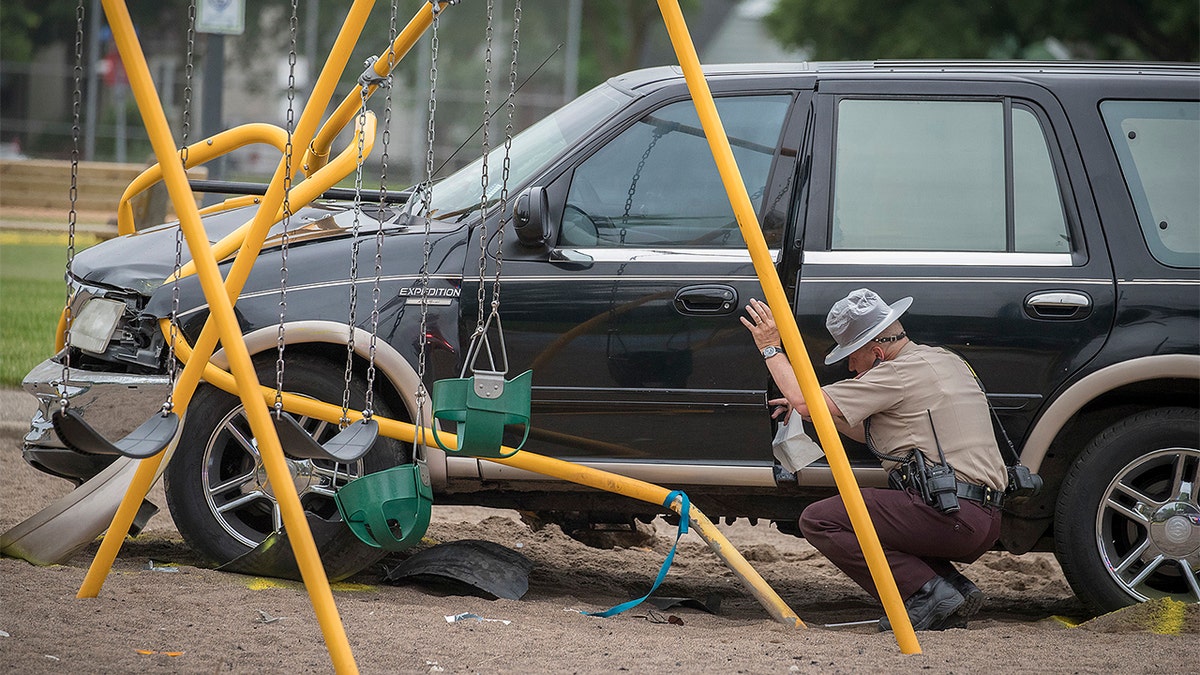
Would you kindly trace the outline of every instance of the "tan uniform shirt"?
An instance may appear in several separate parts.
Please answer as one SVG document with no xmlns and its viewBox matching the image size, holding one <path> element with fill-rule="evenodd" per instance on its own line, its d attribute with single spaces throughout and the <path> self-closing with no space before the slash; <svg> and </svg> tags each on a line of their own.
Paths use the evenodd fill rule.
<svg viewBox="0 0 1200 675">
<path fill-rule="evenodd" d="M 985 396 L 965 363 L 957 356 L 945 350 L 909 342 L 894 359 L 880 363 L 858 378 L 841 381 L 822 388 L 840 409 L 850 425 L 856 426 L 870 416 L 870 432 L 874 448 L 880 453 L 903 456 L 912 448 L 917 447 L 933 462 L 939 461 L 934 431 L 948 462 L 955 470 L 959 480 L 1003 491 L 1007 483 L 1007 471 L 996 442 Z M 884 462 L 884 469 L 892 470 L 896 463 Z M 932 413 L 933 427 L 930 422 L 928 410 Z"/>
</svg>

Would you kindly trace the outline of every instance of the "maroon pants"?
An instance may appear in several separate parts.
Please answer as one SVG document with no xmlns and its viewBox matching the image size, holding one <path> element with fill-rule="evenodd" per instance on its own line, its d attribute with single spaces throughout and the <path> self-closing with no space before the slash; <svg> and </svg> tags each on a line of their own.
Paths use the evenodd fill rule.
<svg viewBox="0 0 1200 675">
<path fill-rule="evenodd" d="M 950 561 L 971 563 L 990 549 L 999 537 L 1001 509 L 960 498 L 960 512 L 944 514 L 929 506 L 915 493 L 901 490 L 868 488 L 862 490 L 863 498 L 902 598 L 906 599 L 937 575 L 946 576 L 956 570 Z M 819 501 L 806 508 L 799 521 L 800 528 L 808 541 L 852 579 L 878 599 L 878 593 L 841 497 L 837 496 Z"/>
</svg>

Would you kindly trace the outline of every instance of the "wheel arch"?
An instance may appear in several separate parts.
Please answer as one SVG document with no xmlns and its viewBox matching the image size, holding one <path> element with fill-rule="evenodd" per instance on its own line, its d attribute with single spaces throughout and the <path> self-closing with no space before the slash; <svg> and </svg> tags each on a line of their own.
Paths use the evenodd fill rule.
<svg viewBox="0 0 1200 675">
<path fill-rule="evenodd" d="M 1112 412 L 1123 409 L 1133 411 L 1165 405 L 1196 407 L 1200 399 L 1200 355 L 1171 354 L 1140 357 L 1109 366 L 1088 375 L 1072 385 L 1052 402 L 1036 422 L 1021 451 L 1021 462 L 1034 471 L 1041 471 L 1052 447 L 1059 446 L 1065 437 L 1087 436 L 1081 444 L 1064 458 L 1068 463 L 1090 438 L 1115 421 Z"/>
<path fill-rule="evenodd" d="M 415 394 L 419 380 L 416 370 L 394 347 L 382 340 L 376 340 L 375 363 L 383 378 L 376 381 L 376 387 L 382 384 L 387 388 L 377 391 L 392 403 L 402 403 L 411 419 L 417 419 L 417 406 Z M 347 324 L 318 320 L 304 320 L 284 323 L 284 347 L 315 348 L 317 352 L 332 359 L 345 356 Z M 251 356 L 274 350 L 278 347 L 279 325 L 272 325 L 242 335 Z M 444 486 L 447 480 L 445 453 L 439 447 L 425 445 L 424 453 L 434 487 Z M 370 360 L 371 333 L 355 326 L 354 331 L 354 350 L 356 358 L 365 364 Z M 224 349 L 215 352 L 211 362 L 227 371 L 229 365 Z M 428 427 L 433 422 L 428 407 L 422 416 L 422 424 Z"/>
<path fill-rule="evenodd" d="M 1021 451 L 1021 462 L 1042 477 L 1045 486 L 1039 495 L 1022 498 L 1007 506 L 1001 540 L 1006 550 L 1019 553 L 1031 550 L 1052 550 L 1053 521 L 1062 482 L 1079 455 L 1095 437 L 1119 420 L 1146 409 L 1171 406 L 1196 406 L 1200 399 L 1200 355 L 1157 355 L 1134 359 L 1103 368 L 1073 384 L 1051 404 L 1035 424 Z"/>
</svg>

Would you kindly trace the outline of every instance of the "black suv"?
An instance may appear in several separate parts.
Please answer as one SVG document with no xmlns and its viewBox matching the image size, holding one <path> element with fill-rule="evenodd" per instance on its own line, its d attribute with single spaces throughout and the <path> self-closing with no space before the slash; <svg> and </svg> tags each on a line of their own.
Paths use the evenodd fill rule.
<svg viewBox="0 0 1200 675">
<path fill-rule="evenodd" d="M 1008 551 L 1055 550 L 1076 593 L 1100 610 L 1160 596 L 1200 602 L 1200 277 L 1200 67 L 1194 64 L 881 62 L 713 66 L 705 71 L 736 158 L 822 383 L 850 373 L 818 365 L 832 343 L 822 323 L 830 304 L 853 288 L 868 286 L 886 298 L 915 297 L 904 326 L 918 342 L 951 347 L 970 360 L 1024 463 L 1046 480 L 1042 493 L 1007 504 L 1001 545 Z M 503 329 L 512 373 L 533 369 L 532 426 L 525 449 L 684 489 L 708 515 L 770 520 L 789 533 L 806 504 L 833 493 L 830 471 L 822 462 L 789 475 L 772 460 L 767 371 L 737 317 L 749 298 L 763 296 L 679 69 L 665 66 L 616 77 L 527 129 L 512 141 L 509 213 L 495 208 L 503 152 L 491 152 L 489 211 L 481 216 L 480 161 L 434 184 L 431 197 L 432 236 L 425 242 L 424 194 L 379 210 L 329 200 L 314 203 L 293 217 L 287 261 L 287 387 L 335 403 L 342 400 L 352 225 L 385 235 L 378 351 L 380 414 L 407 420 L 413 415 L 423 297 L 427 297 L 428 381 L 458 376 L 483 290 L 501 259 Z M 168 224 L 104 243 L 79 254 L 71 278 L 77 313 L 90 301 L 121 303 L 115 328 L 72 350 L 75 405 L 104 432 L 118 437 L 111 410 L 141 402 L 135 425 L 162 403 L 166 352 L 156 321 L 170 312 L 175 228 Z M 185 436 L 165 472 L 172 517 L 189 543 L 218 564 L 247 553 L 279 523 L 275 498 L 261 484 L 261 463 L 237 398 L 204 384 L 187 411 Z M 652 517 L 648 505 L 435 449 L 428 452 L 437 503 L 511 507 L 571 530 Z M 282 258 L 276 230 L 235 305 L 264 383 L 274 383 Z M 46 421 L 58 398 L 61 354 L 31 372 L 24 386 L 43 401 L 26 444 L 25 458 L 40 469 L 78 481 L 95 474 L 107 461 L 64 450 Z M 351 467 L 290 461 L 303 501 L 316 516 L 337 518 L 331 494 L 350 477 L 405 461 L 412 449 L 386 439 Z M 335 578 L 362 568 L 379 555 L 342 535 L 318 540 Z M 359 276 L 354 405 L 362 400 L 372 271 Z M 194 276 L 181 286 L 181 328 L 192 342 L 208 313 Z M 880 464 L 852 442 L 848 450 L 861 486 L 886 484 Z M 204 217 L 214 241 L 253 217 L 253 206 Z M 428 292 L 420 272 L 428 245 Z M 480 246 L 489 267 L 481 283 Z"/>
</svg>

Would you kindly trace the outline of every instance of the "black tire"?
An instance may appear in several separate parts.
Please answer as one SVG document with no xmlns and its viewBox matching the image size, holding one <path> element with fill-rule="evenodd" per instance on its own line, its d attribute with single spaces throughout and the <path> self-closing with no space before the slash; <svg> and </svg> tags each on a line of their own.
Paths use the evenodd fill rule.
<svg viewBox="0 0 1200 675">
<path fill-rule="evenodd" d="M 1092 440 L 1076 460 L 1062 484 L 1055 515 L 1055 550 L 1065 576 L 1078 597 L 1101 613 L 1162 596 L 1189 603 L 1200 603 L 1200 511 L 1197 501 L 1200 483 L 1200 418 L 1195 408 L 1158 408 L 1134 414 L 1112 425 Z"/>
<path fill-rule="evenodd" d="M 182 439 L 164 474 L 167 501 L 176 527 L 187 543 L 216 567 L 238 559 L 236 570 L 261 575 L 298 578 L 290 551 L 281 556 L 277 551 L 249 553 L 272 532 L 279 513 L 239 399 L 211 386 L 201 384 L 188 407 Z M 349 465 L 320 460 L 288 460 L 305 510 L 337 525 L 313 528 L 313 537 L 328 576 L 332 581 L 350 576 L 381 559 L 386 552 L 363 544 L 342 522 L 332 495 L 336 487 L 357 476 L 378 471 L 409 461 L 410 445 L 381 436 L 374 447 L 358 462 Z M 342 401 L 344 382 L 343 368 L 317 357 L 301 354 L 288 357 L 285 370 L 285 389 L 333 403 Z M 337 426 L 305 418 L 299 422 L 322 441 L 337 433 Z M 361 410 L 365 396 L 365 378 L 355 377 L 351 387 L 351 409 Z M 273 353 L 271 362 L 256 365 L 262 385 L 271 387 L 275 381 Z M 378 395 L 373 398 L 377 414 L 395 419 L 393 413 Z"/>
</svg>

